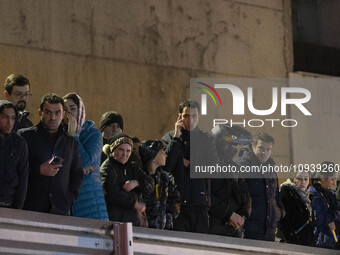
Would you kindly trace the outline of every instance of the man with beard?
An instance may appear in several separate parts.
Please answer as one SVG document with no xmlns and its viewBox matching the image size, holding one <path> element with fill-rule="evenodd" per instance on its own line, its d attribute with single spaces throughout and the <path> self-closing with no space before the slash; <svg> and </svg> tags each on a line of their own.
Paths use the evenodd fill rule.
<svg viewBox="0 0 340 255">
<path fill-rule="evenodd" d="M 18 110 L 19 114 L 18 120 L 14 128 L 14 132 L 22 128 L 25 128 L 33 126 L 32 122 L 27 118 L 30 113 L 25 111 L 27 100 L 31 97 L 30 88 L 30 83 L 28 79 L 22 75 L 18 74 L 10 74 L 6 79 L 4 85 L 4 90 L 5 88 L 4 94 L 5 98 L 16 106 Z"/>
<path fill-rule="evenodd" d="M 64 100 L 55 94 L 47 94 L 42 98 L 39 111 L 40 121 L 36 126 L 20 130 L 18 133 L 26 140 L 29 153 L 29 174 L 27 194 L 23 209 L 40 212 L 64 215 L 70 215 L 70 210 L 73 203 L 77 197 L 78 192 L 81 186 L 83 178 L 83 172 L 77 139 L 67 134 L 63 127 L 62 122 L 65 114 L 64 107 Z"/>
</svg>

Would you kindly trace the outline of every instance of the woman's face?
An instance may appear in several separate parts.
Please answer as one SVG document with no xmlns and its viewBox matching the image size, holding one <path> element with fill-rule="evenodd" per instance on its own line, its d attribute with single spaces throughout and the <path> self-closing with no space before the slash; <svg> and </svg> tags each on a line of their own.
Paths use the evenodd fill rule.
<svg viewBox="0 0 340 255">
<path fill-rule="evenodd" d="M 122 144 L 114 150 L 112 154 L 114 159 L 123 164 L 125 164 L 128 160 L 131 154 L 131 146 L 128 144 Z"/>
<path fill-rule="evenodd" d="M 334 189 L 335 191 L 336 187 L 337 181 L 337 176 L 336 174 L 334 175 L 329 178 L 324 178 L 322 175 L 320 178 L 320 182 L 321 186 L 325 189 Z"/>
<path fill-rule="evenodd" d="M 164 166 L 166 164 L 166 160 L 167 156 L 165 152 L 164 153 L 164 149 L 163 149 L 159 151 L 156 156 L 153 160 L 154 163 L 158 166 Z"/>
<path fill-rule="evenodd" d="M 69 123 L 68 122 L 69 115 L 74 116 L 72 117 L 77 118 L 78 114 L 78 108 L 77 106 L 72 99 L 67 99 L 63 101 L 65 106 L 64 109 L 66 113 L 64 119 L 65 123 Z"/>
<path fill-rule="evenodd" d="M 294 182 L 301 190 L 306 191 L 309 183 L 309 176 L 307 172 L 300 172 L 302 173 L 298 173 L 293 180 Z"/>
</svg>

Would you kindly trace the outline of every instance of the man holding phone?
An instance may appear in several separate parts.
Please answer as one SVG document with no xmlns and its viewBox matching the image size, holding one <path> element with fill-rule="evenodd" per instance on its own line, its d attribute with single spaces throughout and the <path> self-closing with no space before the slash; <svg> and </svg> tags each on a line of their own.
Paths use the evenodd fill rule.
<svg viewBox="0 0 340 255">
<path fill-rule="evenodd" d="M 190 162 L 194 162 L 193 165 L 215 165 L 218 161 L 216 147 L 212 137 L 198 128 L 199 116 L 199 103 L 193 100 L 185 100 L 179 104 L 179 112 L 177 120 L 175 124 L 175 130 L 169 132 L 163 136 L 162 140 L 167 145 L 166 152 L 168 156 L 166 162 L 165 170 L 169 171 L 174 175 L 175 181 L 181 194 L 181 202 L 180 215 L 174 222 L 174 229 L 180 231 L 207 233 L 209 224 L 208 215 L 208 210 L 210 206 L 210 180 L 206 179 L 190 178 Z M 190 154 L 190 146 L 195 147 Z"/>
<path fill-rule="evenodd" d="M 83 171 L 78 150 L 78 143 L 76 139 L 68 135 L 64 130 L 61 124 L 64 114 L 64 100 L 60 97 L 54 94 L 47 94 L 42 99 L 38 113 L 41 117 L 39 124 L 30 128 L 18 131 L 25 139 L 27 143 L 29 152 L 29 175 L 27 195 L 23 209 L 34 211 L 65 215 L 70 215 L 70 209 L 72 204 L 76 198 L 82 182 L 83 176 Z"/>
</svg>

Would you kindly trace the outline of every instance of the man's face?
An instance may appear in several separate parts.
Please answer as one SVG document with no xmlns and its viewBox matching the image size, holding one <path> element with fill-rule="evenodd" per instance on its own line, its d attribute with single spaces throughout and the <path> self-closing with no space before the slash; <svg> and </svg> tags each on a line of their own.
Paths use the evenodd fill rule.
<svg viewBox="0 0 340 255">
<path fill-rule="evenodd" d="M 2 112 L 0 114 L 0 136 L 2 137 L 11 133 L 13 129 L 15 122 L 16 118 L 16 114 L 14 109 L 12 108 L 4 108 Z"/>
<path fill-rule="evenodd" d="M 120 127 L 118 123 L 111 123 L 111 124 L 107 126 L 103 129 L 102 136 L 107 139 L 108 139 L 113 136 L 117 134 L 122 133 L 122 129 Z"/>
<path fill-rule="evenodd" d="M 185 130 L 190 131 L 194 130 L 197 126 L 199 121 L 198 109 L 196 108 L 184 107 L 183 111 L 180 115 L 180 117 L 183 121 L 184 127 L 185 125 Z"/>
<path fill-rule="evenodd" d="M 27 100 L 28 100 L 31 95 L 29 89 L 30 89 L 29 85 L 21 86 L 14 85 L 11 94 L 9 94 L 6 90 L 4 93 L 5 98 L 16 106 L 19 111 L 23 111 L 26 107 Z"/>
<path fill-rule="evenodd" d="M 41 116 L 41 120 L 43 124 L 47 127 L 49 132 L 51 133 L 55 133 L 57 132 L 65 113 L 63 109 L 63 108 L 62 104 L 51 104 L 47 102 L 45 102 L 43 106 L 42 112 L 39 108 L 39 115 Z"/>
<path fill-rule="evenodd" d="M 270 142 L 265 142 L 261 140 L 260 139 L 257 143 L 257 144 L 253 149 L 254 154 L 256 155 L 260 162 L 261 163 L 265 163 L 269 158 L 271 154 L 272 148 L 272 143 Z"/>
</svg>

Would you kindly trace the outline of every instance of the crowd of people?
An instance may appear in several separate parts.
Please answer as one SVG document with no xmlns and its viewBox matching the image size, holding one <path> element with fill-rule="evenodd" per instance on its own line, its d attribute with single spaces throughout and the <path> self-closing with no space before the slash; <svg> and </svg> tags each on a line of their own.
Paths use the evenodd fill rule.
<svg viewBox="0 0 340 255">
<path fill-rule="evenodd" d="M 29 80 L 20 74 L 12 74 L 5 79 L 4 94 L 5 100 L 0 100 L 0 207 L 14 208 L 47 213 L 112 221 L 129 222 L 137 226 L 171 230 L 213 234 L 243 238 L 271 241 L 279 240 L 282 242 L 335 249 L 339 248 L 338 239 L 340 227 L 340 187 L 337 187 L 337 171 L 320 172 L 313 176 L 307 170 L 297 172 L 280 185 L 276 173 L 259 174 L 251 177 L 235 174 L 229 178 L 210 179 L 190 177 L 190 165 L 214 165 L 218 162 L 225 165 L 242 166 L 254 166 L 275 165 L 271 155 L 274 144 L 274 138 L 266 133 L 260 133 L 254 137 L 252 143 L 241 148 L 236 162 L 220 153 L 214 137 L 198 128 L 200 104 L 192 100 L 185 100 L 179 104 L 178 117 L 174 124 L 174 130 L 168 132 L 159 140 L 150 140 L 142 141 L 123 132 L 124 128 L 123 117 L 115 111 L 106 112 L 101 116 L 98 130 L 93 121 L 86 120 L 85 106 L 81 97 L 75 93 L 69 93 L 62 97 L 52 93 L 46 95 L 41 99 L 39 111 L 40 121 L 36 126 L 28 119 L 29 113 L 25 110 L 27 101 L 31 97 Z M 322 162 L 331 169 L 335 169 L 333 162 Z"/>
</svg>

